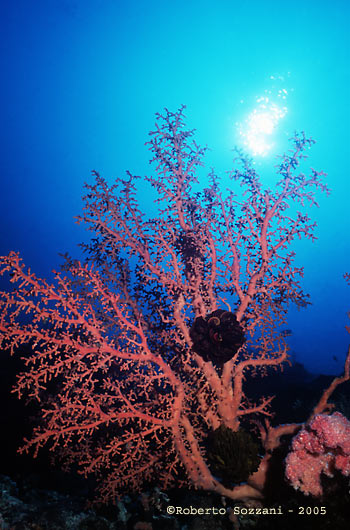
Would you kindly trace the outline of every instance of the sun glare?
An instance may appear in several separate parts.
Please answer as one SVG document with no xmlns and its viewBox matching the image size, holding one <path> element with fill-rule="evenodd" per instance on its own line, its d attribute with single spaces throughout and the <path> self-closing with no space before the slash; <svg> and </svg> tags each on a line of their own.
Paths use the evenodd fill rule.
<svg viewBox="0 0 350 530">
<path fill-rule="evenodd" d="M 244 122 L 236 124 L 244 144 L 253 155 L 264 156 L 268 155 L 274 144 L 275 135 L 279 122 L 287 114 L 287 108 L 284 104 L 288 93 L 286 88 L 281 88 L 274 95 L 272 90 L 266 90 L 264 96 L 256 98 L 256 103 L 255 107 L 248 115 Z M 270 79 L 275 79 L 272 75 Z"/>
</svg>

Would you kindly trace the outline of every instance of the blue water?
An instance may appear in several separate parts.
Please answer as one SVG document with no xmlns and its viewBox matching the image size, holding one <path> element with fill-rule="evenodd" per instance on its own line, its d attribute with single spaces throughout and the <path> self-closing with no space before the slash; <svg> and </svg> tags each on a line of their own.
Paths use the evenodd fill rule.
<svg viewBox="0 0 350 530">
<path fill-rule="evenodd" d="M 313 305 L 300 313 L 292 309 L 288 326 L 294 332 L 288 339 L 293 356 L 313 372 L 337 373 L 341 371 L 349 339 L 345 327 L 350 306 L 350 291 L 341 275 L 350 270 L 349 249 L 349 84 L 349 38 L 350 4 L 346 1 L 300 1 L 284 3 L 279 1 L 183 1 L 171 2 L 149 1 L 121 2 L 115 1 L 19 0 L 5 3 L 1 7 L 2 73 L 1 91 L 2 111 L 1 143 L 2 154 L 0 210 L 1 215 L 0 254 L 19 249 L 27 264 L 40 275 L 49 276 L 52 269 L 60 267 L 58 253 L 67 251 L 78 257 L 77 243 L 85 238 L 83 228 L 75 226 L 72 218 L 80 212 L 83 182 L 90 179 L 90 170 L 97 169 L 112 183 L 113 176 L 122 176 L 127 169 L 136 174 L 150 174 L 149 155 L 144 143 L 154 122 L 154 114 L 166 107 L 173 111 L 185 103 L 188 127 L 197 128 L 197 141 L 211 147 L 207 160 L 225 177 L 225 170 L 231 169 L 232 149 L 235 143 L 242 142 L 237 122 L 243 124 L 257 104 L 257 98 L 268 95 L 288 109 L 276 127 L 272 147 L 267 156 L 256 156 L 256 168 L 262 172 L 264 183 L 272 187 L 274 157 L 284 149 L 294 130 L 304 130 L 318 142 L 310 153 L 310 165 L 327 173 L 331 197 L 319 196 L 320 208 L 310 212 L 318 224 L 316 243 L 301 243 L 296 248 L 298 265 L 305 267 L 304 289 L 311 294 Z M 287 89 L 286 101 L 278 97 L 281 88 Z"/>
</svg>

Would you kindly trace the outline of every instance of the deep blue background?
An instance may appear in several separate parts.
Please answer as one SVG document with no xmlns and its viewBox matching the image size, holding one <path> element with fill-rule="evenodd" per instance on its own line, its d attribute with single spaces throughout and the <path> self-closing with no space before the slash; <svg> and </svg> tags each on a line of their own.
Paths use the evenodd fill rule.
<svg viewBox="0 0 350 530">
<path fill-rule="evenodd" d="M 110 0 L 19 0 L 1 3 L 2 80 L 1 85 L 2 118 L 1 139 L 2 156 L 0 209 L 1 216 L 0 254 L 19 249 L 26 263 L 39 275 L 49 276 L 51 269 L 59 267 L 58 251 L 79 255 L 75 245 L 86 237 L 83 228 L 75 226 L 72 217 L 80 213 L 83 182 L 91 181 L 90 170 L 97 169 L 112 182 L 114 175 L 122 176 L 127 169 L 136 174 L 149 174 L 148 153 L 144 143 L 154 122 L 154 114 L 166 107 L 173 111 L 185 103 L 188 126 L 197 129 L 197 140 L 211 148 L 207 162 L 221 172 L 231 169 L 232 149 L 238 138 L 235 123 L 244 119 L 254 107 L 256 98 L 271 89 L 276 90 L 270 76 L 280 76 L 288 90 L 288 114 L 280 123 L 275 136 L 275 146 L 270 155 L 257 161 L 266 185 L 273 185 L 274 156 L 286 148 L 286 139 L 296 130 L 304 130 L 318 141 L 309 158 L 311 166 L 327 172 L 332 195 L 320 198 L 320 209 L 310 212 L 318 223 L 317 242 L 297 244 L 297 264 L 305 267 L 304 287 L 312 296 L 313 306 L 302 312 L 291 311 L 289 326 L 294 331 L 289 340 L 294 356 L 313 372 L 338 373 L 342 368 L 349 337 L 344 328 L 350 308 L 350 290 L 341 276 L 350 269 L 349 250 L 349 223 L 350 197 L 348 159 L 349 153 L 349 2 L 345 0 L 284 2 L 276 1 L 150 1 L 121 2 Z"/>
</svg>

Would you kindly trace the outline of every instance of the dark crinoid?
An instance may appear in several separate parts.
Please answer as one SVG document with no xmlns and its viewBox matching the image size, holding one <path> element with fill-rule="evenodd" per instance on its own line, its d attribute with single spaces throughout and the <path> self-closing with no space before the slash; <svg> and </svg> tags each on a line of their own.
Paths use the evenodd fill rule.
<svg viewBox="0 0 350 530">
<path fill-rule="evenodd" d="M 182 231 L 178 236 L 175 242 L 175 246 L 179 252 L 185 265 L 185 270 L 186 274 L 193 274 L 195 265 L 200 263 L 203 265 L 204 257 L 200 248 L 198 245 L 198 238 L 194 232 L 190 230 L 185 231 L 187 232 Z"/>
<path fill-rule="evenodd" d="M 213 473 L 220 478 L 223 484 L 227 487 L 246 481 L 251 474 L 257 471 L 261 458 L 259 455 L 259 447 L 250 434 L 244 430 L 240 429 L 236 432 L 222 425 L 219 428 L 211 432 L 207 439 L 207 455 L 209 466 Z"/>
<path fill-rule="evenodd" d="M 222 365 L 231 359 L 245 342 L 245 338 L 243 329 L 234 314 L 228 311 L 218 309 L 208 315 L 205 318 L 201 317 L 196 317 L 190 330 L 190 336 L 193 342 L 193 350 L 203 358 L 205 362 L 210 361 L 217 365 Z"/>
</svg>

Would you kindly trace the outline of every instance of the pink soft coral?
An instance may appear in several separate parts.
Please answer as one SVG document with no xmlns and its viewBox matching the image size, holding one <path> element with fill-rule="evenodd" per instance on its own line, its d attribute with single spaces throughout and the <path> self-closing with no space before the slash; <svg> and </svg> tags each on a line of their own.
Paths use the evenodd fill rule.
<svg viewBox="0 0 350 530">
<path fill-rule="evenodd" d="M 292 444 L 292 450 L 287 457 L 286 462 L 286 477 L 295 489 L 299 489 L 306 495 L 320 496 L 323 492 L 321 482 L 321 474 L 323 473 L 331 478 L 335 470 L 339 470 L 344 476 L 350 476 L 350 423 L 339 411 L 331 415 L 319 414 L 315 416 L 308 426 L 300 431 L 294 438 Z"/>
</svg>

